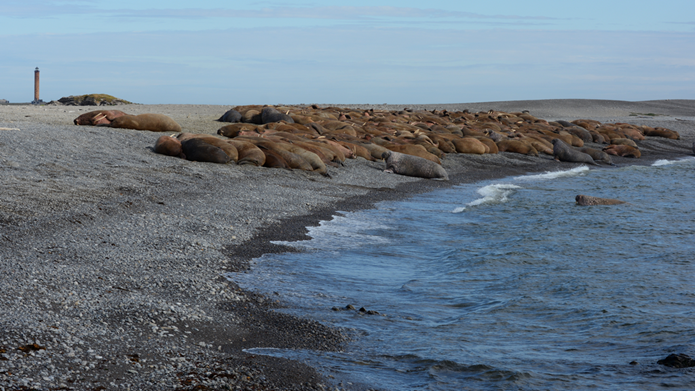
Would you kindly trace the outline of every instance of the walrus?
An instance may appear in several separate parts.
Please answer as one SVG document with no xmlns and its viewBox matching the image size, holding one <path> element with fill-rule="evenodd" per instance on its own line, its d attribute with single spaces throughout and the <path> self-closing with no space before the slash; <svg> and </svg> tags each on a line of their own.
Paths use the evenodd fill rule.
<svg viewBox="0 0 695 391">
<path fill-rule="evenodd" d="M 603 151 L 588 147 L 584 147 L 579 149 L 579 151 L 587 154 L 593 158 L 595 162 L 599 162 L 611 165 L 615 165 L 609 155 Z"/>
<path fill-rule="evenodd" d="M 491 154 L 496 154 L 500 151 L 499 150 L 496 143 L 491 138 L 487 137 L 477 136 L 479 137 L 475 137 L 476 139 L 485 145 L 488 149 L 486 153 Z"/>
<path fill-rule="evenodd" d="M 238 159 L 237 164 L 242 165 L 251 164 L 257 166 L 263 166 L 266 159 L 266 155 L 256 145 L 248 141 L 233 139 L 226 141 L 233 145 L 237 149 L 238 155 Z"/>
<path fill-rule="evenodd" d="M 274 151 L 266 149 L 262 150 L 265 155 L 265 160 L 262 167 L 273 168 L 277 168 L 290 169 L 289 165 L 284 159 L 284 158 Z"/>
<path fill-rule="evenodd" d="M 645 136 L 656 137 L 660 137 L 677 140 L 680 139 L 679 133 L 675 131 L 668 129 L 660 127 L 654 128 L 643 128 Z"/>
<path fill-rule="evenodd" d="M 463 137 L 459 138 L 457 137 L 451 140 L 455 147 L 458 153 L 471 154 L 484 154 L 489 152 L 489 148 L 482 142 L 476 138 L 472 137 Z"/>
<path fill-rule="evenodd" d="M 577 125 L 570 123 L 566 121 L 557 121 L 562 125 L 564 130 L 575 136 L 579 137 L 583 142 L 592 142 L 593 138 L 590 132 L 586 129 Z"/>
<path fill-rule="evenodd" d="M 192 138 L 182 142 L 182 148 L 187 160 L 202 162 L 207 162 L 224 164 L 228 163 L 230 159 L 228 155 L 220 148 L 207 143 L 204 140 L 196 138 Z"/>
<path fill-rule="evenodd" d="M 386 172 L 391 172 L 402 175 L 425 178 L 448 180 L 448 175 L 444 168 L 440 165 L 427 159 L 416 156 L 401 153 L 393 151 L 383 152 L 382 158 L 386 161 Z"/>
<path fill-rule="evenodd" d="M 523 154 L 533 156 L 539 156 L 538 152 L 531 144 L 521 140 L 502 140 L 496 143 L 498 147 L 499 152 L 511 152 Z"/>
<path fill-rule="evenodd" d="M 564 162 L 583 163 L 589 164 L 598 165 L 589 154 L 584 153 L 572 148 L 566 143 L 560 139 L 552 139 L 553 149 L 553 155 L 555 160 Z"/>
<path fill-rule="evenodd" d="M 439 158 L 429 152 L 423 147 L 419 145 L 409 144 L 390 144 L 386 146 L 389 150 L 396 152 L 402 153 L 418 157 L 420 157 L 433 162 L 437 164 L 442 164 Z"/>
<path fill-rule="evenodd" d="M 264 107 L 261 112 L 261 122 L 264 124 L 275 122 L 284 121 L 287 123 L 294 123 L 294 121 L 290 115 L 279 112 L 278 110 L 272 107 Z"/>
<path fill-rule="evenodd" d="M 237 124 L 225 125 L 217 130 L 217 134 L 224 137 L 233 138 L 239 136 L 243 133 L 247 132 L 251 132 L 256 133 L 263 132 L 263 128 L 259 128 L 259 125 L 239 123 Z"/>
<path fill-rule="evenodd" d="M 611 139 L 610 144 L 617 145 L 628 145 L 633 147 L 638 148 L 637 144 L 633 140 L 626 138 L 614 138 L 616 139 Z"/>
<path fill-rule="evenodd" d="M 186 140 L 195 138 L 200 139 L 211 145 L 212 145 L 221 149 L 225 152 L 232 161 L 237 162 L 238 158 L 238 152 L 234 146 L 227 142 L 230 140 L 219 138 L 215 136 L 207 134 L 201 134 L 181 133 L 176 137 L 182 142 Z"/>
<path fill-rule="evenodd" d="M 181 132 L 181 126 L 168 116 L 160 114 L 142 114 L 138 115 L 126 115 L 115 118 L 111 123 L 110 126 L 114 128 L 123 128 L 139 130 L 146 130 L 158 132 Z"/>
<path fill-rule="evenodd" d="M 624 157 L 639 158 L 641 157 L 641 153 L 639 149 L 628 145 L 614 145 L 614 144 L 607 147 L 603 148 L 603 151 L 607 153 L 607 154 Z"/>
<path fill-rule="evenodd" d="M 158 138 L 155 144 L 154 148 L 154 152 L 165 155 L 170 156 L 175 156 L 185 158 L 185 156 L 182 151 L 181 141 L 175 137 L 163 135 Z"/>
<path fill-rule="evenodd" d="M 90 125 L 94 126 L 105 125 L 109 125 L 116 118 L 127 115 L 126 113 L 118 110 L 98 110 L 94 111 L 91 111 L 83 114 L 74 119 L 74 125 Z"/>
<path fill-rule="evenodd" d="M 222 122 L 224 122 L 237 123 L 241 121 L 242 117 L 241 113 L 233 109 L 230 109 L 221 116 L 217 121 Z"/>
<path fill-rule="evenodd" d="M 614 205 L 623 204 L 626 202 L 615 199 L 612 199 L 595 197 L 583 195 L 577 195 L 575 198 L 577 205 L 585 206 L 602 205 Z"/>
</svg>

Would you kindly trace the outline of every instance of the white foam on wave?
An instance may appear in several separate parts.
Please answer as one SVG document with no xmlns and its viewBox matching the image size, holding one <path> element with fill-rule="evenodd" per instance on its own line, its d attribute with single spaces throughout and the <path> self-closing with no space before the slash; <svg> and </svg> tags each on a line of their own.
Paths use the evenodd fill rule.
<svg viewBox="0 0 695 391">
<path fill-rule="evenodd" d="M 655 167 L 670 165 L 678 162 L 676 161 L 671 161 L 667 160 L 663 159 L 665 160 L 658 160 L 653 163 L 652 166 Z"/>
<path fill-rule="evenodd" d="M 516 177 L 514 179 L 519 181 L 532 180 L 550 180 L 560 178 L 571 177 L 581 175 L 585 173 L 590 170 L 588 166 L 580 166 L 569 170 L 547 172 L 542 174 L 529 175 Z"/>
<path fill-rule="evenodd" d="M 675 160 L 668 160 L 664 159 L 655 161 L 652 165 L 652 167 L 666 166 L 680 163 L 687 162 L 695 161 L 695 157 L 685 157 L 687 158 L 683 158 Z"/>
<path fill-rule="evenodd" d="M 319 226 L 307 227 L 308 235 L 312 240 L 296 241 L 273 241 L 270 243 L 311 250 L 336 250 L 359 247 L 367 245 L 380 245 L 389 243 L 388 239 L 381 236 L 365 234 L 363 231 L 377 229 L 388 229 L 389 227 L 376 221 L 360 218 L 358 214 L 354 213 L 350 213 L 345 216 L 335 216 L 329 221 L 320 221 Z"/>
<path fill-rule="evenodd" d="M 477 190 L 477 193 L 484 197 L 475 200 L 462 207 L 455 208 L 451 213 L 460 213 L 466 210 L 466 208 L 487 204 L 497 204 L 507 202 L 510 195 L 515 192 L 515 190 L 522 187 L 511 184 L 495 184 L 483 187 Z"/>
</svg>

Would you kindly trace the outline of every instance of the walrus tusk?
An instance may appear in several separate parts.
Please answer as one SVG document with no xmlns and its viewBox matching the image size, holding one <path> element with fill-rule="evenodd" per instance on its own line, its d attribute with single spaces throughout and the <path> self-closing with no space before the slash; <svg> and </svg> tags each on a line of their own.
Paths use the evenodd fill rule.
<svg viewBox="0 0 695 391">
<path fill-rule="evenodd" d="M 0 130 L 6 130 L 8 131 L 17 130 L 17 131 L 21 129 L 17 128 L 10 128 L 0 127 Z"/>
</svg>

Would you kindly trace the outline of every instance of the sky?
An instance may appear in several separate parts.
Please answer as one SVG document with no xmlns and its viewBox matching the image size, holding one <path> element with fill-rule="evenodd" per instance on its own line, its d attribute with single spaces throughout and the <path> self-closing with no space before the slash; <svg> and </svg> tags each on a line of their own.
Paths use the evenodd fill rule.
<svg viewBox="0 0 695 391">
<path fill-rule="evenodd" d="M 41 69 L 40 98 L 46 102 L 71 95 L 102 93 L 142 104 L 397 104 L 458 103 L 537 99 L 609 99 L 635 101 L 661 99 L 695 99 L 695 0 L 634 1 L 611 0 L 557 1 L 412 1 L 408 0 L 332 1 L 265 1 L 49 0 L 1 0 L 0 5 L 0 98 L 14 103 L 29 102 L 34 98 L 34 68 Z"/>
</svg>

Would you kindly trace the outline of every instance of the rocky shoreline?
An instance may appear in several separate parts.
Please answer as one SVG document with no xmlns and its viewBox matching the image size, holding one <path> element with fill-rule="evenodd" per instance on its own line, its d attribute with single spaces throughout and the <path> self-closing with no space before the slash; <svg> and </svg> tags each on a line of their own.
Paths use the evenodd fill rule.
<svg viewBox="0 0 695 391">
<path fill-rule="evenodd" d="M 459 183 L 571 168 L 574 164 L 557 162 L 546 156 L 535 157 L 510 153 L 494 155 L 449 155 L 442 161 L 451 178 L 447 183 L 383 173 L 384 163 L 353 159 L 330 171 L 331 178 L 308 172 L 192 162 L 153 153 L 151 149 L 159 134 L 136 130 L 73 126 L 72 120 L 90 108 L 0 105 L 0 128 L 13 129 L 0 131 L 0 175 L 4 184 L 0 214 L 0 270 L 6 276 L 0 283 L 0 307 L 5 315 L 0 323 L 0 389 L 152 389 L 361 389 L 380 386 L 341 383 L 299 362 L 244 353 L 245 348 L 263 347 L 339 350 L 350 344 L 350 335 L 310 320 L 289 316 L 273 310 L 284 305 L 282 296 L 267 297 L 243 290 L 222 276 L 223 272 L 245 272 L 250 260 L 265 253 L 289 251 L 269 241 L 305 239 L 306 227 L 330 218 L 338 210 L 349 211 Z M 614 158 L 616 165 L 649 164 L 658 159 L 691 156 L 695 130 L 695 101 L 620 102 L 619 101 L 564 101 L 477 102 L 473 104 L 408 106 L 413 109 L 529 111 L 538 118 L 571 120 L 580 118 L 668 127 L 681 133 L 681 140 L 650 138 L 640 143 L 642 159 Z M 216 121 L 230 106 L 192 105 L 127 105 L 121 109 L 134 114 L 155 113 L 170 115 L 186 132 L 215 134 L 222 124 Z M 358 105 L 366 109 L 403 109 L 403 105 L 389 107 Z"/>
</svg>

